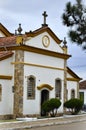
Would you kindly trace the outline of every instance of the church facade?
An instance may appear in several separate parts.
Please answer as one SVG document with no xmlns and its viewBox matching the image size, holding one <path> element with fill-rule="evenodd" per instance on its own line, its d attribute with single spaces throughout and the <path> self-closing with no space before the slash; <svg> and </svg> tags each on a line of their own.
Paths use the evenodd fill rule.
<svg viewBox="0 0 86 130">
<path fill-rule="evenodd" d="M 71 98 L 78 98 L 79 90 L 79 81 L 82 79 L 74 73 L 67 65 L 67 60 L 72 56 L 68 54 L 66 41 L 64 38 L 64 41 L 60 40 L 55 34 L 48 26 L 46 23 L 46 18 L 44 14 L 44 22 L 41 28 L 38 29 L 34 31 L 30 31 L 25 33 L 26 34 L 21 34 L 22 29 L 20 23 L 18 29 L 16 33 L 14 34 L 10 33 L 0 22 L 0 118 L 5 117 L 11 115 L 15 117 L 32 116 L 37 116 L 42 114 L 41 107 L 42 103 L 47 100 L 51 98 L 58 98 L 60 99 L 62 104 L 58 111 L 59 113 L 63 113 L 64 112 L 63 103 L 67 100 Z"/>
</svg>

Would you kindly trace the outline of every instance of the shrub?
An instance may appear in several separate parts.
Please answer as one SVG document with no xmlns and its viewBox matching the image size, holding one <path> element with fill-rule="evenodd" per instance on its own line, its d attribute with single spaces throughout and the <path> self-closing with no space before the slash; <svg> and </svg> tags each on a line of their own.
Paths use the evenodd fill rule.
<svg viewBox="0 0 86 130">
<path fill-rule="evenodd" d="M 54 117 L 57 115 L 57 109 L 60 107 L 61 103 L 59 99 L 53 98 L 52 99 L 45 101 L 42 105 L 42 109 L 46 114 L 49 113 L 50 113 L 51 116 Z"/>
<path fill-rule="evenodd" d="M 42 115 L 47 115 L 50 110 L 49 105 L 49 100 L 45 101 L 42 105 Z"/>
<path fill-rule="evenodd" d="M 73 99 L 71 99 L 67 101 L 64 103 L 64 107 L 68 108 L 70 110 L 71 108 L 71 113 L 74 114 L 78 114 L 78 112 L 82 109 L 83 103 L 83 101 L 79 99 L 75 98 Z"/>
</svg>

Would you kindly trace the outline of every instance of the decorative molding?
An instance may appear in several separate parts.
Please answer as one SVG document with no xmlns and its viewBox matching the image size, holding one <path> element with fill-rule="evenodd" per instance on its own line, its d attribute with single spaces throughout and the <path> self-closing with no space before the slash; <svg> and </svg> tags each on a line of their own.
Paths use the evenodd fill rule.
<svg viewBox="0 0 86 130">
<path fill-rule="evenodd" d="M 51 69 L 60 70 L 64 71 L 64 69 L 62 68 L 60 68 L 49 66 L 42 65 L 29 63 L 21 62 L 12 62 L 10 63 L 15 65 L 18 64 L 22 64 L 30 66 L 34 66 L 38 67 Z"/>
<path fill-rule="evenodd" d="M 2 75 L 0 75 L 0 79 L 11 80 L 12 78 L 12 76 Z"/>
<path fill-rule="evenodd" d="M 50 40 L 48 36 L 46 35 L 45 34 L 42 38 L 42 43 L 44 47 L 48 47 L 50 44 Z"/>
<path fill-rule="evenodd" d="M 76 78 L 67 78 L 67 81 L 80 81 L 80 79 Z"/>
<path fill-rule="evenodd" d="M 46 88 L 50 90 L 52 90 L 54 88 L 48 84 L 42 84 L 39 86 L 37 86 L 37 89 L 40 90 L 44 88 Z"/>
<path fill-rule="evenodd" d="M 8 47 L 10 46 L 6 47 L 7 50 L 21 50 L 25 51 L 32 52 L 45 55 L 55 57 L 65 59 L 67 59 L 72 56 L 67 54 L 55 52 L 51 51 L 38 48 L 25 45 L 21 45 L 19 46 L 12 46 Z M 0 51 L 5 51 L 5 48 L 4 47 L 0 47 Z"/>
</svg>

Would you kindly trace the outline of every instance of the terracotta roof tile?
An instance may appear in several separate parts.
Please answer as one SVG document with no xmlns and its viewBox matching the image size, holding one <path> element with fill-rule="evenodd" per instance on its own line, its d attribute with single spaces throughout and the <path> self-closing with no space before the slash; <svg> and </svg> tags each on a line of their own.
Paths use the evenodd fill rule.
<svg viewBox="0 0 86 130">
<path fill-rule="evenodd" d="M 82 81 L 79 83 L 79 89 L 86 89 L 86 80 Z"/>
<path fill-rule="evenodd" d="M 0 52 L 0 61 L 1 61 L 10 57 L 14 54 L 12 51 L 6 51 L 8 52 L 4 51 L 2 52 Z"/>
<path fill-rule="evenodd" d="M 16 36 L 11 36 L 9 37 L 0 37 L 0 47 L 5 46 L 15 45 L 16 43 Z"/>
<path fill-rule="evenodd" d="M 3 47 L 8 46 L 6 47 L 11 46 L 17 46 L 16 42 L 17 38 L 17 34 L 16 36 L 14 35 L 15 36 L 5 37 L 0 37 L 0 47 Z M 26 41 L 27 37 L 26 35 L 22 35 L 24 41 L 25 39 Z"/>
</svg>

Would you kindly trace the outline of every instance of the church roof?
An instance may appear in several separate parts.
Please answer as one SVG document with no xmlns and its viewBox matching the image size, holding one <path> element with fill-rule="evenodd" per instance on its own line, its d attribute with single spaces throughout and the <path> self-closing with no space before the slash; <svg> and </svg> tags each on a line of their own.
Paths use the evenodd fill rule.
<svg viewBox="0 0 86 130">
<path fill-rule="evenodd" d="M 0 37 L 0 47 L 11 46 L 16 44 L 16 36 L 11 36 L 7 37 Z"/>
<path fill-rule="evenodd" d="M 84 80 L 80 82 L 79 85 L 79 89 L 86 89 L 86 80 Z"/>
<path fill-rule="evenodd" d="M 11 51 L 2 51 L 4 52 L 0 52 L 0 61 L 4 59 L 6 59 L 12 56 L 13 54 L 13 52 Z"/>
<path fill-rule="evenodd" d="M 67 68 L 67 72 L 74 78 L 67 78 L 67 80 L 75 80 L 79 81 L 83 78 L 81 78 L 68 67 Z"/>
<path fill-rule="evenodd" d="M 5 35 L 6 36 L 12 36 L 13 34 L 8 31 L 7 28 L 5 28 L 0 22 L 0 31 L 2 31 Z"/>
</svg>

